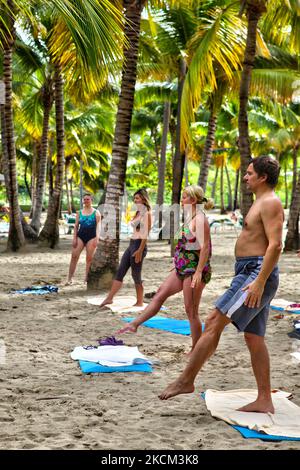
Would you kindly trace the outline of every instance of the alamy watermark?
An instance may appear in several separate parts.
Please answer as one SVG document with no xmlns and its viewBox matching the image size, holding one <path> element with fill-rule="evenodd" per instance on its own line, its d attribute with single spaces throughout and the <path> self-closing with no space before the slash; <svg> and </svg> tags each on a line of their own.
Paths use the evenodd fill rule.
<svg viewBox="0 0 300 470">
<path fill-rule="evenodd" d="M 100 239 L 116 239 L 119 230 L 124 239 L 131 238 L 133 234 L 142 239 L 148 238 L 149 234 L 154 233 L 163 240 L 168 240 L 171 238 L 180 239 L 184 230 L 186 238 L 186 249 L 190 250 L 199 249 L 198 244 L 201 244 L 204 238 L 204 215 L 202 209 L 202 205 L 197 205 L 195 210 L 195 206 L 185 204 L 183 208 L 178 204 L 168 205 L 154 205 L 151 209 L 151 227 L 149 227 L 149 220 L 146 207 L 142 204 L 132 204 L 129 209 L 122 204 L 122 198 L 120 198 L 120 202 L 118 206 L 107 204 L 100 205 L 98 209 L 102 214 Z M 196 213 L 200 215 L 195 217 Z"/>
</svg>

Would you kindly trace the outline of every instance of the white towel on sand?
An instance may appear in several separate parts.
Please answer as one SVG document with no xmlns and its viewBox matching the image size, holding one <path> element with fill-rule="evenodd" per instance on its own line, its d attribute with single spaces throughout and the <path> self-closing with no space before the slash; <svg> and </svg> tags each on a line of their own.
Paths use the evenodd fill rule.
<svg viewBox="0 0 300 470">
<path fill-rule="evenodd" d="M 128 306 L 124 307 L 112 304 L 110 305 L 109 306 L 112 312 L 117 313 L 138 313 L 142 311 L 146 308 L 148 304 L 144 303 L 143 302 L 143 306 Z"/>
<path fill-rule="evenodd" d="M 75 347 L 71 354 L 71 358 L 75 360 L 80 360 L 99 363 L 104 366 L 124 366 L 136 364 L 140 364 L 147 363 L 152 364 L 152 362 L 143 355 L 138 349 L 138 347 L 120 346 L 100 346 L 96 348 L 90 349 L 85 349 L 81 346 Z"/>
<path fill-rule="evenodd" d="M 109 304 L 105 306 L 109 308 L 115 307 L 124 308 L 132 306 L 136 303 L 136 297 L 132 296 L 118 296 L 116 297 L 115 297 L 112 304 Z M 100 305 L 106 297 L 107 296 L 96 296 L 92 297 L 88 297 L 87 300 L 88 303 L 94 305 Z"/>
<path fill-rule="evenodd" d="M 275 298 L 271 301 L 270 305 L 271 309 L 273 307 L 276 309 L 280 309 L 285 310 L 289 305 L 294 303 L 293 301 L 289 301 L 284 299 L 276 298 Z"/>
<path fill-rule="evenodd" d="M 246 389 L 223 391 L 218 391 L 209 389 L 205 393 L 205 400 L 208 409 L 214 417 L 221 419 L 230 424 L 246 427 L 250 429 L 272 435 L 294 437 L 300 438 L 300 407 L 299 407 L 287 399 L 288 393 L 280 391 L 272 394 L 272 397 L 275 410 L 274 414 L 247 412 L 236 411 L 237 409 L 253 401 L 257 398 L 257 390 Z"/>
</svg>

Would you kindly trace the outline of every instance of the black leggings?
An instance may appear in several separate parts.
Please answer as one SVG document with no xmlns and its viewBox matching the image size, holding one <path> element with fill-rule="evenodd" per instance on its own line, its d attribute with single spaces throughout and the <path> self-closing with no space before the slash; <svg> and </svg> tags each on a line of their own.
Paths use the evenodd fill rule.
<svg viewBox="0 0 300 470">
<path fill-rule="evenodd" d="M 141 263 L 135 263 L 135 257 L 132 256 L 134 252 L 138 250 L 141 244 L 142 240 L 140 239 L 131 239 L 129 246 L 126 250 L 123 255 L 117 272 L 114 280 L 122 281 L 126 274 L 129 268 L 131 267 L 131 271 L 132 277 L 136 285 L 137 284 L 142 284 L 141 274 L 142 268 L 143 259 L 144 259 L 147 253 L 147 249 L 146 245 L 143 251 Z"/>
</svg>

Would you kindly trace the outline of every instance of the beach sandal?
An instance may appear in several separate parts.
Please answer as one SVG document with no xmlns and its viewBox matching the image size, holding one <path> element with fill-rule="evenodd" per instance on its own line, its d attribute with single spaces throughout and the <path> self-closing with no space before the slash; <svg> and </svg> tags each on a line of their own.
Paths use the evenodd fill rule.
<svg viewBox="0 0 300 470">
<path fill-rule="evenodd" d="M 291 332 L 286 334 L 291 338 L 294 338 L 300 340 L 300 332 L 296 331 L 298 330 L 294 330 Z"/>
<path fill-rule="evenodd" d="M 97 340 L 100 346 L 110 345 L 111 346 L 115 346 L 122 345 L 124 344 L 123 340 L 118 340 L 113 336 L 111 337 L 107 337 L 103 339 L 101 339 L 101 338 Z"/>
</svg>

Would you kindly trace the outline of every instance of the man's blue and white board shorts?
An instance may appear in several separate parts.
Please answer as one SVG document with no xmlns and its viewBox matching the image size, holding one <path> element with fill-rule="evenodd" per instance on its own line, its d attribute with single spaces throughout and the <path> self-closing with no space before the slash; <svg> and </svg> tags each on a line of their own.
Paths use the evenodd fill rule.
<svg viewBox="0 0 300 470">
<path fill-rule="evenodd" d="M 265 336 L 266 326 L 270 304 L 276 293 L 279 283 L 279 271 L 277 265 L 273 270 L 266 282 L 265 286 L 259 307 L 250 308 L 244 304 L 246 298 L 248 294 L 247 290 L 243 292 L 242 288 L 254 281 L 257 277 L 261 268 L 263 261 L 263 256 L 240 257 L 236 258 L 235 269 L 235 275 L 229 288 L 217 301 L 215 305 L 218 310 L 229 318 L 239 331 L 251 333 L 261 336 Z"/>
</svg>

